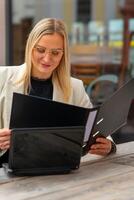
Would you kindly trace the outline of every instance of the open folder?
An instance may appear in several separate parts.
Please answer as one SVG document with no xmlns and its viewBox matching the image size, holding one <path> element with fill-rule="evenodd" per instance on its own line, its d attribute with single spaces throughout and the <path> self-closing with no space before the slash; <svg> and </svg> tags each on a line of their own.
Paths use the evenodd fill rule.
<svg viewBox="0 0 134 200">
<path fill-rule="evenodd" d="M 11 109 L 10 127 L 11 129 L 16 128 L 20 128 L 43 127 L 68 127 L 81 126 L 85 127 L 84 140 L 86 144 L 86 151 L 87 153 L 90 147 L 95 141 L 96 137 L 101 136 L 108 137 L 106 136 L 110 135 L 127 123 L 127 118 L 130 105 L 133 98 L 134 100 L 134 79 L 132 79 L 129 81 L 119 89 L 99 107 L 93 108 L 85 108 L 67 104 L 49 100 L 39 97 L 31 96 L 15 93 L 13 94 L 12 111 Z"/>
<path fill-rule="evenodd" d="M 12 173 L 18 175 L 30 175 L 53 174 L 61 174 L 70 172 L 72 170 L 79 168 L 80 160 L 82 155 L 87 153 L 87 149 L 85 143 L 83 145 L 83 139 L 85 134 L 85 140 L 88 140 L 88 135 L 94 125 L 96 116 L 98 112 L 98 108 L 92 108 L 90 109 L 66 104 L 42 98 L 15 93 L 14 92 L 13 97 L 12 109 L 11 114 L 10 127 L 12 130 L 11 139 L 11 143 L 9 151 L 9 161 L 7 166 L 7 170 Z M 86 130 L 87 118 L 89 123 L 90 121 L 90 126 Z"/>
<path fill-rule="evenodd" d="M 49 100 L 43 98 L 14 93 L 13 98 L 10 122 L 10 128 L 12 129 L 11 140 L 11 146 L 9 150 L 9 162 L 6 166 L 7 170 L 17 175 L 30 175 L 53 174 L 61 174 L 70 172 L 72 170 L 79 168 L 81 156 L 87 154 L 91 146 L 95 141 L 98 136 L 106 137 L 127 123 L 128 113 L 132 98 L 134 100 L 134 79 L 132 79 L 116 92 L 103 104 L 99 107 L 93 108 L 85 108 L 67 104 Z"/>
</svg>

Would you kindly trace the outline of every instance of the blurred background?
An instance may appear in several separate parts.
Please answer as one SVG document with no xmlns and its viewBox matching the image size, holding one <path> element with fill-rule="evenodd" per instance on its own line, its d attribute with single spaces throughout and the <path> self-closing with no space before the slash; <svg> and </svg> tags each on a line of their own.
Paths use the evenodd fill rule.
<svg viewBox="0 0 134 200">
<path fill-rule="evenodd" d="M 71 75 L 82 80 L 85 86 L 85 88 L 92 101 L 94 106 L 99 105 L 106 101 L 110 96 L 128 80 L 134 77 L 134 0 L 37 0 L 0 0 L 0 11 L 1 15 L 0 20 L 0 42 L 1 46 L 0 55 L 0 65 L 18 65 L 23 63 L 24 61 L 25 46 L 28 35 L 33 26 L 37 22 L 41 19 L 47 17 L 59 18 L 64 20 L 67 25 L 70 45 L 71 67 Z M 120 130 L 121 136 L 119 133 L 114 136 L 117 143 L 129 140 L 134 140 L 134 134 L 132 134 L 131 128 L 126 127 Z"/>
</svg>

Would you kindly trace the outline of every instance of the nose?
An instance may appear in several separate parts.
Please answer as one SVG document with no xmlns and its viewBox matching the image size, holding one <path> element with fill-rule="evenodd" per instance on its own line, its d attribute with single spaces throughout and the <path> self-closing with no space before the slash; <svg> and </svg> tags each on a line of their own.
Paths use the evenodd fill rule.
<svg viewBox="0 0 134 200">
<path fill-rule="evenodd" d="M 45 54 L 43 55 L 43 59 L 46 63 L 47 62 L 51 60 L 51 54 L 49 52 L 45 52 Z"/>
</svg>

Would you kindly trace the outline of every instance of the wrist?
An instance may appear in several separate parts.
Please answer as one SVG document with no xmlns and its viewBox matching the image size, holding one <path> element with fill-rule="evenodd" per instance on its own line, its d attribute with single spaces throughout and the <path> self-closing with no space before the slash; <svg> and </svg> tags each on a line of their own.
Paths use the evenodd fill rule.
<svg viewBox="0 0 134 200">
<path fill-rule="evenodd" d="M 108 156 L 110 154 L 116 153 L 117 150 L 116 145 L 115 143 L 111 141 L 111 149 L 109 153 L 108 152 Z"/>
</svg>

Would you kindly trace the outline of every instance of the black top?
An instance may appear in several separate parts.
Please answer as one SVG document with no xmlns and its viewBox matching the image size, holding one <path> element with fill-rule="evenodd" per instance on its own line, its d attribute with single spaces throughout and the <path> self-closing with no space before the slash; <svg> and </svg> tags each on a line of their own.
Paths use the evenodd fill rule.
<svg viewBox="0 0 134 200">
<path fill-rule="evenodd" d="M 35 78 L 31 77 L 31 86 L 29 94 L 30 95 L 41 97 L 43 97 L 48 99 L 52 99 L 53 95 L 53 87 L 52 80 L 51 78 L 46 80 L 42 79 Z"/>
</svg>

